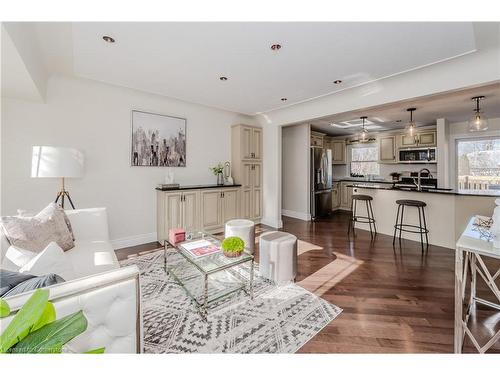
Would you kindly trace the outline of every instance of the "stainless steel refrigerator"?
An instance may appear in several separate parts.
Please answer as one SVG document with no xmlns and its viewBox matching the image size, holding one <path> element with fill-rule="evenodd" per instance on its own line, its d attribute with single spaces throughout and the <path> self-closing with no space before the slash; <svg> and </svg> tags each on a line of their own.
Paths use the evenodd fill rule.
<svg viewBox="0 0 500 375">
<path fill-rule="evenodd" d="M 311 187 L 311 216 L 313 220 L 317 218 L 327 216 L 331 213 L 332 201 L 332 159 L 331 150 L 319 148 L 311 148 L 311 175 L 310 179 Z"/>
</svg>

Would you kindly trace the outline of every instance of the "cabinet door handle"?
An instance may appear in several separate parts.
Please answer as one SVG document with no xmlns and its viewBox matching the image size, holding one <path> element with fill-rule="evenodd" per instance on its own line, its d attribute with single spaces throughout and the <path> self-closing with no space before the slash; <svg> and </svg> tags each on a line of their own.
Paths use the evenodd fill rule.
<svg viewBox="0 0 500 375">
<path fill-rule="evenodd" d="M 224 199 L 225 196 L 225 192 L 221 193 L 224 195 L 222 195 Z"/>
</svg>

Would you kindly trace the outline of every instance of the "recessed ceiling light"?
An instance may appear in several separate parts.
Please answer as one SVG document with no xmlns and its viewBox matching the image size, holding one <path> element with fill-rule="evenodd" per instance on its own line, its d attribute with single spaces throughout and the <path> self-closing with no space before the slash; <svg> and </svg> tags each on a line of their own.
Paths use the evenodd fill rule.
<svg viewBox="0 0 500 375">
<path fill-rule="evenodd" d="M 287 101 L 287 98 L 281 98 L 281 101 Z"/>
<path fill-rule="evenodd" d="M 343 83 L 342 82 L 342 80 L 336 80 L 332 83 L 337 84 Z"/>
<path fill-rule="evenodd" d="M 105 42 L 110 43 L 115 43 L 115 39 L 110 36 L 104 35 L 102 38 Z"/>
<path fill-rule="evenodd" d="M 272 49 L 270 50 L 277 51 L 279 50 L 283 47 L 279 44 L 272 44 L 270 48 Z"/>
<path fill-rule="evenodd" d="M 229 79 L 227 77 L 223 76 L 222 76 L 218 78 L 222 81 L 226 81 Z"/>
</svg>

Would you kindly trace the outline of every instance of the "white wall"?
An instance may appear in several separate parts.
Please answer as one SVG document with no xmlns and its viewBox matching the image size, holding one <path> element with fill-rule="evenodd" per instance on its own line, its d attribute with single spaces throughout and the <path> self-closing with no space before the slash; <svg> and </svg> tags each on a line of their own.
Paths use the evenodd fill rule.
<svg viewBox="0 0 500 375">
<path fill-rule="evenodd" d="M 176 181 L 182 184 L 215 183 L 215 178 L 207 168 L 219 162 L 230 160 L 230 125 L 237 123 L 253 123 L 251 118 L 234 113 L 87 80 L 53 77 L 49 81 L 45 104 L 2 97 L 2 125 L 1 142 L 2 148 L 1 215 L 15 214 L 18 207 L 37 212 L 53 199 L 59 187 L 59 181 L 52 179 L 30 179 L 31 147 L 35 145 L 56 145 L 76 147 L 86 154 L 86 173 L 82 179 L 68 180 L 67 185 L 77 207 L 105 206 L 109 209 L 110 237 L 119 245 L 148 242 L 155 239 L 156 221 L 155 185 L 164 181 L 166 169 L 159 167 L 130 167 L 131 110 L 136 109 L 187 118 L 187 168 L 173 168 Z"/>
<path fill-rule="evenodd" d="M 293 217 L 304 220 L 310 220 L 310 187 L 309 183 L 310 167 L 310 125 L 304 124 L 302 125 L 282 127 L 282 211 L 283 215 Z"/>
</svg>

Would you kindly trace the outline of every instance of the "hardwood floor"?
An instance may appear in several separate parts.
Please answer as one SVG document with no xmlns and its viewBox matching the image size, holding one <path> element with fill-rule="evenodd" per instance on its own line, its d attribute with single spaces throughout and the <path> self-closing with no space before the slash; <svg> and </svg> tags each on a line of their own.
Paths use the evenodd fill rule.
<svg viewBox="0 0 500 375">
<path fill-rule="evenodd" d="M 324 299 L 342 308 L 343 312 L 300 350 L 299 353 L 449 353 L 453 351 L 454 300 L 454 253 L 452 249 L 430 246 L 427 253 L 422 255 L 419 242 L 403 241 L 402 248 L 392 248 L 392 237 L 378 234 L 372 242 L 368 231 L 356 230 L 356 237 L 347 238 L 348 213 L 336 211 L 331 218 L 315 222 L 308 222 L 284 217 L 283 231 L 295 234 L 299 239 L 298 274 L 297 283 Z M 500 311 L 478 309 L 472 318 L 472 328 L 480 337 L 480 343 L 486 342 L 500 326 Z M 158 242 L 116 251 L 119 259 L 158 248 Z M 483 284 L 478 284 L 478 295 L 494 300 Z M 466 341 L 464 352 L 474 352 L 470 342 Z M 264 232 L 273 229 L 260 225 L 257 231 Z M 500 352 L 499 342 L 490 352 Z"/>
</svg>

